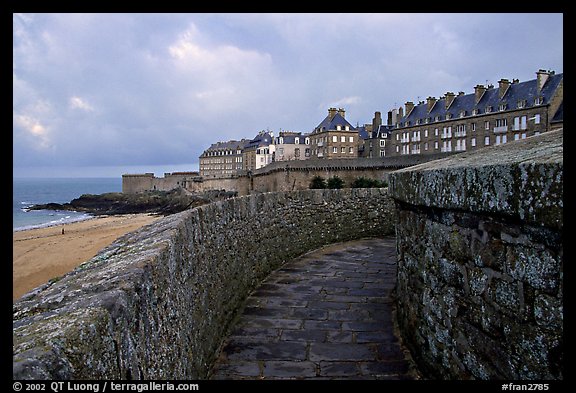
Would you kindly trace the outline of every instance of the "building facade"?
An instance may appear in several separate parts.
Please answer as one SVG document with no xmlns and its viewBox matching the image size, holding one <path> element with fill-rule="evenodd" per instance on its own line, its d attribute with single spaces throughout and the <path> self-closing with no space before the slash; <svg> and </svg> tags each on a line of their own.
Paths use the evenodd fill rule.
<svg viewBox="0 0 576 393">
<path fill-rule="evenodd" d="M 498 83 L 498 87 L 477 85 L 473 94 L 447 92 L 445 96 L 438 99 L 430 97 L 416 105 L 412 102 L 406 102 L 405 111 L 400 108 L 398 112 L 397 121 L 393 126 L 390 155 L 423 154 L 473 150 L 487 146 L 498 145 L 521 139 L 553 129 L 562 127 L 563 115 L 563 74 L 556 74 L 552 71 L 538 70 L 536 79 L 524 82 L 515 79 L 511 82 L 502 78 Z"/>
<path fill-rule="evenodd" d="M 358 158 L 358 131 L 345 118 L 345 113 L 344 109 L 329 108 L 327 117 L 309 134 L 311 146 L 311 157 L 328 159 L 339 158 Z"/>
<path fill-rule="evenodd" d="M 300 132 L 296 132 L 280 131 L 278 137 L 275 138 L 275 160 L 278 161 L 304 160 L 310 158 L 311 154 L 310 138 L 308 135 L 304 135 Z"/>
<path fill-rule="evenodd" d="M 225 142 L 219 142 L 212 144 L 209 148 L 205 150 L 199 158 L 200 176 L 207 178 L 212 178 L 229 177 L 235 174 L 239 171 L 243 170 L 244 166 L 244 152 L 245 146 L 251 141 L 244 139 L 239 141 L 233 140 Z"/>
<path fill-rule="evenodd" d="M 358 127 L 358 134 L 359 140 L 358 153 L 359 157 L 370 158 L 385 157 L 390 155 L 391 146 L 390 139 L 392 130 L 392 126 L 384 125 L 382 123 L 381 112 L 375 112 L 375 115 L 371 124 L 366 124 L 362 127 Z"/>
<path fill-rule="evenodd" d="M 261 131 L 255 138 L 251 140 L 244 146 L 243 155 L 244 159 L 243 160 L 244 163 L 243 170 L 248 171 L 252 171 L 263 167 L 269 164 L 275 160 L 275 152 L 274 137 L 271 132 Z"/>
</svg>

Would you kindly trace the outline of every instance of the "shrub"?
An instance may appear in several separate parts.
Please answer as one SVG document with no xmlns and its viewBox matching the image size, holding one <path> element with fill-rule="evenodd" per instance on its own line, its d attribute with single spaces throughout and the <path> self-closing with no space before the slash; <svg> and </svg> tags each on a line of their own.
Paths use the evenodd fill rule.
<svg viewBox="0 0 576 393">
<path fill-rule="evenodd" d="M 339 189 L 343 188 L 344 184 L 344 182 L 340 177 L 336 176 L 335 176 L 328 179 L 327 185 L 329 189 Z"/>
<path fill-rule="evenodd" d="M 374 179 L 371 179 L 363 177 L 360 177 L 355 179 L 351 186 L 353 188 L 381 188 L 386 187 L 388 186 L 386 182 Z"/>
<path fill-rule="evenodd" d="M 325 179 L 320 176 L 315 176 L 312 180 L 309 186 L 310 189 L 325 189 L 327 186 Z"/>
</svg>

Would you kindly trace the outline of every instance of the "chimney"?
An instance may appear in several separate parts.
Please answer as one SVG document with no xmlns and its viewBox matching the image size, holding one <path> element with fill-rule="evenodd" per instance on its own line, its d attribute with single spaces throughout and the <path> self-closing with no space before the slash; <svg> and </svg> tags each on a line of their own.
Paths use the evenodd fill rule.
<svg viewBox="0 0 576 393">
<path fill-rule="evenodd" d="M 338 110 L 338 114 L 340 114 L 344 119 L 345 117 L 345 110 L 343 108 L 339 108 Z"/>
<path fill-rule="evenodd" d="M 404 118 L 404 112 L 403 107 L 399 107 L 398 112 L 398 117 L 400 120 L 403 116 Z"/>
<path fill-rule="evenodd" d="M 452 92 L 447 92 L 445 96 L 446 98 L 445 104 L 445 108 L 448 109 L 451 105 L 455 97 L 455 94 Z"/>
<path fill-rule="evenodd" d="M 502 79 L 498 82 L 499 84 L 499 98 L 502 99 L 508 89 L 510 82 L 508 79 Z"/>
<path fill-rule="evenodd" d="M 427 103 L 427 108 L 429 114 L 430 112 L 434 106 L 436 102 L 436 98 L 434 97 L 429 96 L 426 101 Z"/>
<path fill-rule="evenodd" d="M 458 96 L 463 96 L 465 93 L 463 91 L 459 91 Z"/>
<path fill-rule="evenodd" d="M 543 69 L 540 69 L 537 73 L 536 71 L 537 77 L 537 89 L 538 93 L 540 93 L 551 73 Z"/>
<path fill-rule="evenodd" d="M 329 108 L 328 110 L 330 120 L 331 119 L 336 115 L 337 111 L 337 109 L 335 108 Z"/>
<path fill-rule="evenodd" d="M 486 90 L 486 87 L 483 85 L 479 84 L 475 86 L 475 104 L 478 104 L 481 99 L 483 95 Z"/>
<path fill-rule="evenodd" d="M 395 126 L 397 123 L 398 116 L 398 112 L 397 109 L 393 109 L 393 110 L 388 111 L 388 118 L 387 125 L 390 126 Z"/>
<path fill-rule="evenodd" d="M 406 112 L 406 116 L 408 116 L 410 114 L 414 107 L 414 103 L 410 101 L 409 101 L 405 103 Z"/>
<path fill-rule="evenodd" d="M 382 123 L 381 112 L 377 111 L 376 113 L 375 111 L 375 115 L 372 122 L 372 131 L 375 132 L 379 129 L 378 128 Z"/>
</svg>

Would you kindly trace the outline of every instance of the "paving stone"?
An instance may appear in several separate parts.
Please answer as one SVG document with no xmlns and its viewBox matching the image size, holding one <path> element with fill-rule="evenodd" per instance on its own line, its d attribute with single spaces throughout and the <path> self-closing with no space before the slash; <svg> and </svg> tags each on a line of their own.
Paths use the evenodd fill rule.
<svg viewBox="0 0 576 393">
<path fill-rule="evenodd" d="M 356 376 L 361 375 L 360 371 L 359 364 L 354 362 L 330 362 L 320 361 L 320 376 Z"/>
<path fill-rule="evenodd" d="M 392 314 L 394 307 L 393 293 L 396 280 L 396 252 L 395 239 L 365 239 L 333 246 L 294 260 L 275 272 L 247 299 L 244 311 L 228 339 L 219 359 L 214 366 L 213 379 L 410 379 L 417 373 L 394 333 Z"/>
<path fill-rule="evenodd" d="M 317 368 L 315 363 L 307 361 L 296 362 L 294 361 L 289 362 L 287 361 L 268 361 L 263 363 L 263 375 L 265 379 L 286 378 L 292 378 L 299 379 L 309 377 L 315 377 L 317 372 Z"/>
<path fill-rule="evenodd" d="M 375 360 L 375 355 L 368 345 L 358 344 L 325 343 L 324 343 L 312 343 L 310 346 L 310 352 L 309 359 L 312 361 L 350 361 Z"/>
</svg>

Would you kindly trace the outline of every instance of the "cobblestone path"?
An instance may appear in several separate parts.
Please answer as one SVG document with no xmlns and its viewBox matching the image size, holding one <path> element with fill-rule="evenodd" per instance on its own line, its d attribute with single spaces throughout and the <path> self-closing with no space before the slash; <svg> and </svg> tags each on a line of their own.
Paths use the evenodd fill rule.
<svg viewBox="0 0 576 393">
<path fill-rule="evenodd" d="M 366 239 L 329 246 L 291 261 L 275 272 L 248 298 L 245 309 L 226 342 L 213 371 L 212 379 L 415 379 L 419 378 L 407 351 L 403 350 L 395 331 L 392 317 L 393 303 L 391 296 L 396 281 L 396 255 L 394 238 Z"/>
</svg>

